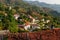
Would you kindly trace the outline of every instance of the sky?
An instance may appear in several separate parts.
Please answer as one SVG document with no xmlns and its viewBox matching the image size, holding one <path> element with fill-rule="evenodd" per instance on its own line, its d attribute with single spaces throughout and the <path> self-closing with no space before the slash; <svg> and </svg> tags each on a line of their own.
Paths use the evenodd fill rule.
<svg viewBox="0 0 60 40">
<path fill-rule="evenodd" d="M 35 1 L 44 2 L 50 4 L 60 4 L 60 0 L 27 0 L 30 1 Z"/>
</svg>

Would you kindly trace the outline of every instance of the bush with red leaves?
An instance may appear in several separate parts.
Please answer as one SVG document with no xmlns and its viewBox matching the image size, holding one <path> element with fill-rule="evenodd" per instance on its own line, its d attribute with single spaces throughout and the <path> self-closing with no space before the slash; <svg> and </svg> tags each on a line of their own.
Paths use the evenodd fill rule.
<svg viewBox="0 0 60 40">
<path fill-rule="evenodd" d="M 55 29 L 51 30 L 43 30 L 39 32 L 32 32 L 26 33 L 28 32 L 24 33 L 12 33 L 8 34 L 8 40 L 60 40 L 60 29 Z"/>
</svg>

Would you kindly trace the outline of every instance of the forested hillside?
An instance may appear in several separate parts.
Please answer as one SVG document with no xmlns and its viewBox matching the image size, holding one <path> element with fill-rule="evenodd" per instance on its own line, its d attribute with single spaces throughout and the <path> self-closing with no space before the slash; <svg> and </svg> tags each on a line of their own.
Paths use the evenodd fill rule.
<svg viewBox="0 0 60 40">
<path fill-rule="evenodd" d="M 0 0 L 0 30 L 10 30 L 11 32 L 17 32 L 18 31 L 20 32 L 21 30 L 24 30 L 24 31 L 30 31 L 31 29 L 25 30 L 25 29 L 18 28 L 18 25 L 24 25 L 24 24 L 27 24 L 28 25 L 29 24 L 29 25 L 34 23 L 34 24 L 38 24 L 39 25 L 39 29 L 35 29 L 33 31 L 39 30 L 45 28 L 45 26 L 47 26 L 50 27 L 51 25 L 54 25 L 54 27 L 59 28 L 60 27 L 60 19 L 58 17 L 60 16 L 60 14 L 59 15 L 57 15 L 58 12 L 55 11 L 53 10 L 48 8 L 44 8 L 44 7 L 38 7 L 34 5 L 31 5 L 21 0 L 11 0 L 8 2 L 8 0 L 4 1 L 4 0 Z M 36 20 L 39 20 L 36 22 Z M 57 17 L 57 16 L 59 16 Z M 32 20 L 31 20 L 32 19 Z M 34 20 L 35 20 L 35 21 Z M 32 21 L 33 21 L 33 22 Z M 47 29 L 48 29 L 48 28 Z M 19 30 L 18 30 L 19 29 Z"/>
</svg>

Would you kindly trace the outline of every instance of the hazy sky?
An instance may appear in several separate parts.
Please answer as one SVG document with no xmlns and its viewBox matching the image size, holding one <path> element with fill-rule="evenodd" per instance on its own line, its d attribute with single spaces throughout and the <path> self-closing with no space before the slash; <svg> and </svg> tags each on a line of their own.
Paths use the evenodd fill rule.
<svg viewBox="0 0 60 40">
<path fill-rule="evenodd" d="M 45 2 L 51 4 L 60 4 L 60 0 L 27 0 L 30 1 L 34 1 Z"/>
</svg>

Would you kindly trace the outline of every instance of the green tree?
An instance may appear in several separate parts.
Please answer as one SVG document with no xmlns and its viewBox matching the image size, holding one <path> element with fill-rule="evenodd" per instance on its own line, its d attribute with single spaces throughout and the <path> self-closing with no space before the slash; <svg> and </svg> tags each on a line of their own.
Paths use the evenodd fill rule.
<svg viewBox="0 0 60 40">
<path fill-rule="evenodd" d="M 10 22 L 9 28 L 10 32 L 14 33 L 17 32 L 18 32 L 18 27 L 15 20 L 13 15 L 11 14 L 13 14 L 12 11 L 13 10 L 9 10 L 8 14 L 9 12 L 8 17 L 8 18 Z"/>
</svg>

